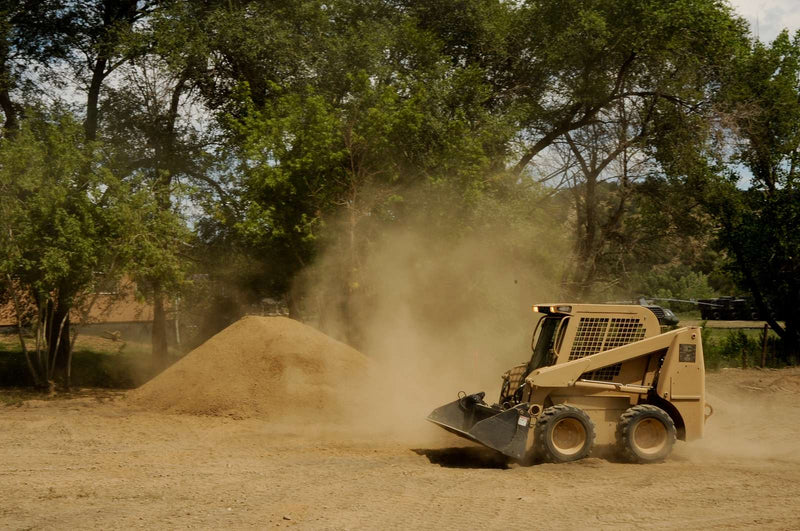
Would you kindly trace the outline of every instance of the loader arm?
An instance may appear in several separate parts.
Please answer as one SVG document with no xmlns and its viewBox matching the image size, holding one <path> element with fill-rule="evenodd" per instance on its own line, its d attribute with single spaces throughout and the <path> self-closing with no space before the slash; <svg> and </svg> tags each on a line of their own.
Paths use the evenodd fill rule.
<svg viewBox="0 0 800 531">
<path fill-rule="evenodd" d="M 669 349 L 677 342 L 680 337 L 690 331 L 690 328 L 682 328 L 642 340 L 578 359 L 555 365 L 541 368 L 531 372 L 525 381 L 532 386 L 541 387 L 566 387 L 574 385 L 580 378 L 582 374 L 604 367 L 654 353 L 660 350 Z"/>
</svg>

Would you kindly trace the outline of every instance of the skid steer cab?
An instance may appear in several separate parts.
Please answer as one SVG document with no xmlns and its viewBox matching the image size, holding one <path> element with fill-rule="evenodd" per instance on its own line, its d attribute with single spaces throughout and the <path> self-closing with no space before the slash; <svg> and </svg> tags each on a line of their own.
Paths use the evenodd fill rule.
<svg viewBox="0 0 800 531">
<path fill-rule="evenodd" d="M 456 434 L 491 448 L 521 462 L 543 461 L 566 462 L 588 457 L 595 446 L 614 447 L 625 460 L 642 463 L 659 462 L 669 455 L 676 439 L 691 441 L 702 437 L 705 421 L 713 410 L 705 402 L 705 379 L 701 332 L 696 326 L 662 331 L 662 323 L 651 308 L 633 305 L 577 304 L 534 305 L 533 309 L 540 317 L 533 333 L 530 360 L 505 372 L 498 402 L 490 406 L 484 399 L 486 393 L 460 394 L 457 399 L 434 410 L 428 420 Z"/>
</svg>

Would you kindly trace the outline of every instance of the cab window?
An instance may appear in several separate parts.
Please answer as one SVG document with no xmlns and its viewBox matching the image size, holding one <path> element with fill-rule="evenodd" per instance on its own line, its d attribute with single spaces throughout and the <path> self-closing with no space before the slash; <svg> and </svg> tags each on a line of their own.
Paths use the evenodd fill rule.
<svg viewBox="0 0 800 531">
<path fill-rule="evenodd" d="M 551 364 L 554 357 L 554 349 L 556 338 L 556 333 L 563 318 L 556 316 L 548 316 L 540 320 L 532 338 L 532 355 L 526 371 L 528 373 L 538 368 Z M 563 337 L 563 332 L 559 336 Z"/>
</svg>

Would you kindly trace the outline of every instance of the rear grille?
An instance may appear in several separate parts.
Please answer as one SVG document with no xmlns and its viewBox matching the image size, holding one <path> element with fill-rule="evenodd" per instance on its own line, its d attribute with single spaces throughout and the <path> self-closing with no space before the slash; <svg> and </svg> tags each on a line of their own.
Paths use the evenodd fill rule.
<svg viewBox="0 0 800 531">
<path fill-rule="evenodd" d="M 632 343 L 644 339 L 645 335 L 644 326 L 638 318 L 606 318 L 582 317 L 579 322 L 572 348 L 568 360 L 578 359 Z M 621 362 L 582 375 L 583 379 L 606 381 L 610 381 L 620 374 Z"/>
<path fill-rule="evenodd" d="M 582 317 L 579 322 L 576 334 L 569 357 L 570 361 L 601 352 L 603 343 L 608 326 L 609 318 L 594 318 Z"/>
<path fill-rule="evenodd" d="M 568 360 L 579 359 L 599 352 L 608 350 L 644 339 L 645 331 L 643 324 L 636 318 L 604 318 L 584 317 L 580 319 Z"/>
<path fill-rule="evenodd" d="M 617 363 L 591 372 L 584 373 L 580 379 L 603 381 L 611 381 L 615 377 L 619 375 L 621 368 L 621 363 Z"/>
<path fill-rule="evenodd" d="M 612 319 L 606 336 L 604 346 L 602 350 L 608 350 L 634 342 L 643 339 L 645 334 L 644 325 L 637 319 L 631 318 L 629 319 Z"/>
</svg>

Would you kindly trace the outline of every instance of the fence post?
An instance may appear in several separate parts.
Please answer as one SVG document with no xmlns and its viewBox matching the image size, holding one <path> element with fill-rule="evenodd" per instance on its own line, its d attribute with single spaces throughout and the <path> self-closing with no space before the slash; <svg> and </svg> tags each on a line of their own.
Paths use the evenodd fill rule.
<svg viewBox="0 0 800 531">
<path fill-rule="evenodd" d="M 762 334 L 762 341 L 761 364 L 761 368 L 764 368 L 766 364 L 768 337 L 769 326 L 765 322 Z"/>
</svg>

